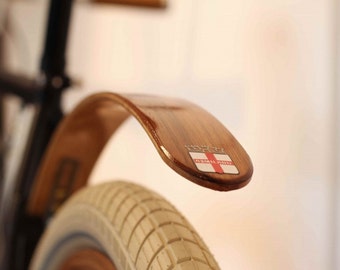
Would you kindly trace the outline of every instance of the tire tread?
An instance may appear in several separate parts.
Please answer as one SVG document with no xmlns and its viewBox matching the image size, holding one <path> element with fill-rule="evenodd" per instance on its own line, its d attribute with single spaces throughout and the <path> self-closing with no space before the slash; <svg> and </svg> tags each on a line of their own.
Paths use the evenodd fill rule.
<svg viewBox="0 0 340 270">
<path fill-rule="evenodd" d="M 77 207 L 92 209 L 91 211 L 82 211 L 81 215 L 87 215 L 84 220 L 88 220 L 88 224 L 94 224 L 100 235 L 109 241 L 114 241 L 114 237 L 110 234 L 110 230 L 106 229 L 106 225 L 96 219 L 104 219 L 110 223 L 111 228 L 119 235 L 121 240 L 118 246 L 120 259 L 119 260 L 124 269 L 130 269 L 129 265 L 135 265 L 135 269 L 142 270 L 219 270 L 217 263 L 200 237 L 184 217 L 166 200 L 154 192 L 135 184 L 120 181 L 118 182 L 111 182 L 85 188 L 80 191 L 69 200 L 52 223 L 57 223 L 50 227 L 56 228 L 69 219 L 74 218 L 72 208 Z M 128 252 L 130 258 L 125 258 Z M 42 240 L 52 242 L 56 240 Z"/>
</svg>

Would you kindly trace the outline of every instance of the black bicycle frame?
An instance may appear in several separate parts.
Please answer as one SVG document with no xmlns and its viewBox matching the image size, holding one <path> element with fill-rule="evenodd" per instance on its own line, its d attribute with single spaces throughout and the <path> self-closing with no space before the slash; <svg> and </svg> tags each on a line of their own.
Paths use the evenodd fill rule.
<svg viewBox="0 0 340 270">
<path fill-rule="evenodd" d="M 67 40 L 73 2 L 72 0 L 50 0 L 50 4 L 44 48 L 41 61 L 40 70 L 40 75 L 34 80 L 12 75 L 1 71 L 0 74 L 0 117 L 2 117 L 2 97 L 7 94 L 15 95 L 22 99 L 23 103 L 33 103 L 38 105 L 39 109 L 35 126 L 32 135 L 16 185 L 17 189 L 15 193 L 17 197 L 13 199 L 13 207 L 11 210 L 11 215 L 7 216 L 2 222 L 6 222 L 7 227 L 6 236 L 7 248 L 4 262 L 0 266 L 2 270 L 20 270 L 27 269 L 34 249 L 45 227 L 46 217 L 33 217 L 26 214 L 25 207 L 37 170 L 48 143 L 56 127 L 63 116 L 61 108 L 61 96 L 64 90 L 70 86 L 70 80 L 65 71 Z M 2 173 L 2 163 L 3 155 L 0 158 L 0 173 Z M 1 120 L 0 125 L 0 135 L 1 137 L 3 124 Z M 4 186 L 1 182 L 0 186 Z"/>
</svg>

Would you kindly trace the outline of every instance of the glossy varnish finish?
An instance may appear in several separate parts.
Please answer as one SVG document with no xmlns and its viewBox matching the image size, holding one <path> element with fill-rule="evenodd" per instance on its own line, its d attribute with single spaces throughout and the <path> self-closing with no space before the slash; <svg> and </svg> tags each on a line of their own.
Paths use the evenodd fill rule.
<svg viewBox="0 0 340 270">
<path fill-rule="evenodd" d="M 190 102 L 179 99 L 145 95 L 121 95 L 110 93 L 99 93 L 86 99 L 69 115 L 64 119 L 56 133 L 48 149 L 34 186 L 28 206 L 29 213 L 35 215 L 43 215 L 49 212 L 53 212 L 70 194 L 86 184 L 89 175 L 98 157 L 108 140 L 123 121 L 132 115 L 140 122 L 149 136 L 163 160 L 175 171 L 186 178 L 202 186 L 221 191 L 227 191 L 243 187 L 250 181 L 253 169 L 249 156 L 229 131 L 214 117 L 206 111 Z M 189 152 L 197 152 L 222 153 L 231 157 L 232 165 L 237 168 L 237 173 L 209 172 L 199 170 Z"/>
</svg>

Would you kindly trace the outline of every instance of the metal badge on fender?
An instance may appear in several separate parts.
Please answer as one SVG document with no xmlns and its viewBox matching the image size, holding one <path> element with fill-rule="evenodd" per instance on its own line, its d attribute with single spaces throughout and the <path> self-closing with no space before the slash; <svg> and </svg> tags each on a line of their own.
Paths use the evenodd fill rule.
<svg viewBox="0 0 340 270">
<path fill-rule="evenodd" d="M 215 147 L 198 146 L 192 147 L 194 146 L 186 146 L 193 161 L 199 171 L 206 172 L 210 172 L 222 174 L 239 174 L 239 172 L 229 155 L 225 154 L 223 149 L 219 149 Z"/>
</svg>

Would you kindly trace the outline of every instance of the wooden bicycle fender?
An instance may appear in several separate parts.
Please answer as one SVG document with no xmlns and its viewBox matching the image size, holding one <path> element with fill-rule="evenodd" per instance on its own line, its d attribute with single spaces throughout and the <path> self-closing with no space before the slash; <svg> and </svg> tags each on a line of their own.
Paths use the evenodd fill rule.
<svg viewBox="0 0 340 270">
<path fill-rule="evenodd" d="M 87 98 L 71 113 L 63 120 L 51 141 L 37 176 L 28 205 L 28 213 L 35 215 L 43 215 L 55 210 L 69 195 L 86 184 L 89 175 L 97 159 L 108 140 L 125 119 L 132 115 L 139 121 L 149 136 L 163 160 L 176 172 L 195 183 L 208 188 L 223 191 L 231 190 L 243 187 L 250 181 L 253 170 L 251 160 L 242 147 L 227 129 L 209 113 L 192 103 L 180 99 L 143 95 L 100 93 Z"/>
</svg>

